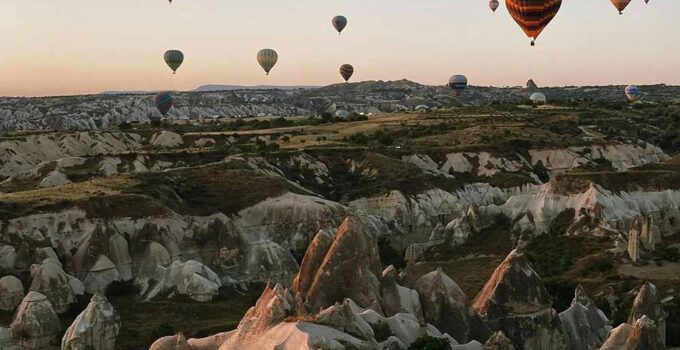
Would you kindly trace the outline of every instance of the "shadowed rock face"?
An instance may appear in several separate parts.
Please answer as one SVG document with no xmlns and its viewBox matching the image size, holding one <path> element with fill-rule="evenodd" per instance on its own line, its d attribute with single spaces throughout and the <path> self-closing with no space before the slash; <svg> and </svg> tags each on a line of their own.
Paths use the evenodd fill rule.
<svg viewBox="0 0 680 350">
<path fill-rule="evenodd" d="M 40 293 L 36 292 L 29 292 L 22 301 L 17 310 L 11 325 L 12 342 L 16 345 L 29 349 L 48 349 L 58 344 L 59 340 L 58 338 L 61 331 L 61 326 L 60 321 L 51 304 L 47 297 Z"/>
<path fill-rule="evenodd" d="M 390 265 L 383 271 L 380 288 L 382 299 L 382 306 L 385 316 L 389 317 L 401 313 L 409 313 L 415 316 L 422 324 L 424 321 L 421 303 L 419 295 L 417 291 L 399 285 L 397 281 L 397 272 L 394 266 Z"/>
<path fill-rule="evenodd" d="M 588 350 L 602 345 L 611 330 L 610 322 L 601 310 L 599 310 L 586 294 L 582 287 L 578 286 L 575 293 L 575 297 L 569 309 L 559 314 L 568 350 Z"/>
<path fill-rule="evenodd" d="M 494 333 L 484 345 L 484 350 L 515 350 L 515 347 L 511 340 L 508 339 L 502 331 Z"/>
<path fill-rule="evenodd" d="M 7 311 L 13 311 L 20 304 L 22 299 L 24 296 L 24 288 L 22 282 L 17 278 L 13 276 L 7 276 L 0 278 L 0 310 Z"/>
<path fill-rule="evenodd" d="M 646 316 L 654 322 L 659 332 L 659 335 L 662 341 L 665 345 L 666 331 L 666 323 L 665 321 L 666 315 L 663 310 L 656 286 L 650 282 L 645 282 L 639 291 L 633 304 L 628 322 L 630 324 L 635 324 L 635 322 L 645 316 Z"/>
<path fill-rule="evenodd" d="M 120 318 L 118 314 L 103 294 L 97 293 L 92 298 L 88 306 L 76 319 L 66 332 L 62 340 L 62 350 L 79 350 L 83 349 L 102 350 L 114 350 L 117 336 L 120 329 Z"/>
<path fill-rule="evenodd" d="M 561 349 L 566 347 L 559 319 L 552 305 L 551 299 L 539 277 L 532 268 L 524 254 L 514 250 L 508 256 L 497 268 L 485 286 L 476 298 L 473 306 L 474 310 L 484 318 L 492 329 L 502 330 L 514 343 L 518 349 Z"/>
<path fill-rule="evenodd" d="M 482 341 L 486 340 L 490 333 L 484 324 L 472 310 L 468 298 L 453 280 L 444 274 L 442 270 L 439 269 L 421 277 L 416 283 L 414 287 L 420 296 L 425 319 L 441 331 L 447 333 L 460 342 L 464 343 L 478 337 L 474 336 L 479 334 Z"/>
<path fill-rule="evenodd" d="M 182 333 L 178 333 L 178 334 L 161 338 L 154 342 L 148 350 L 192 350 L 189 345 L 186 339 Z"/>
<path fill-rule="evenodd" d="M 659 331 L 653 320 L 644 315 L 632 325 L 625 323 L 621 325 L 613 330 L 605 343 L 599 350 L 661 350 L 666 348 L 659 335 Z"/>
<path fill-rule="evenodd" d="M 290 288 L 295 291 L 305 298 L 314 279 L 309 277 L 312 276 L 317 272 L 324 260 L 333 242 L 333 237 L 329 234 L 322 230 L 316 234 L 316 235 L 310 244 L 303 258 L 299 273 L 294 279 Z"/>
<path fill-rule="evenodd" d="M 44 260 L 42 264 L 31 266 L 31 274 L 33 279 L 29 290 L 38 292 L 47 297 L 57 313 L 62 313 L 67 311 L 70 305 L 76 302 L 76 295 L 78 291 L 73 289 L 72 282 L 75 278 L 65 273 L 58 261 L 54 261 L 48 258 Z"/>
<path fill-rule="evenodd" d="M 377 242 L 365 232 L 360 221 L 352 217 L 348 217 L 339 228 L 333 242 L 320 265 L 316 271 L 307 270 L 298 276 L 297 281 L 299 286 L 310 285 L 306 295 L 306 304 L 314 310 L 330 306 L 347 298 L 353 299 L 360 307 L 368 307 L 381 312 L 379 277 L 381 273 L 381 264 L 379 259 Z M 311 258 L 319 253 L 312 251 L 305 255 Z M 313 259 L 319 259 L 317 255 Z"/>
</svg>

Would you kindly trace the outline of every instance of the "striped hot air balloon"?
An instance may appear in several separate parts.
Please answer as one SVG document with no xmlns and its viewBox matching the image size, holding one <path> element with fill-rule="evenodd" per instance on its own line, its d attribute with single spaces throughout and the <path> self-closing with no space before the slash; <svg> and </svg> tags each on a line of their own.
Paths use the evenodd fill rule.
<svg viewBox="0 0 680 350">
<path fill-rule="evenodd" d="M 640 92 L 638 87 L 634 85 L 630 85 L 625 88 L 625 94 L 630 101 L 635 101 L 639 99 Z"/>
<path fill-rule="evenodd" d="M 346 17 L 339 15 L 337 16 L 336 16 L 332 19 L 332 23 L 333 27 L 337 30 L 340 35 L 341 33 L 347 25 L 348 21 Z"/>
<path fill-rule="evenodd" d="M 497 12 L 496 11 L 500 5 L 499 1 L 497 0 L 490 0 L 489 2 L 489 6 L 492 11 L 495 12 Z"/>
<path fill-rule="evenodd" d="M 278 55 L 275 50 L 269 49 L 263 49 L 258 52 L 257 56 L 257 60 L 261 67 L 263 68 L 267 76 L 269 73 L 273 68 L 276 64 L 278 60 Z"/>
<path fill-rule="evenodd" d="M 467 78 L 463 75 L 454 75 L 450 77 L 448 84 L 449 88 L 453 90 L 455 95 L 458 96 L 465 90 L 468 84 L 468 82 Z"/>
<path fill-rule="evenodd" d="M 178 50 L 167 50 L 164 55 L 164 59 L 167 65 L 172 69 L 173 73 L 174 74 L 175 74 L 177 70 L 182 64 L 184 60 L 184 56 L 182 52 Z"/>
<path fill-rule="evenodd" d="M 623 14 L 623 10 L 629 5 L 632 0 L 611 0 L 612 3 L 616 8 L 619 12 L 620 16 L 621 15 Z"/>
<path fill-rule="evenodd" d="M 173 106 L 173 100 L 172 96 L 168 93 L 160 93 L 154 98 L 154 102 L 156 107 L 160 113 L 164 116 L 166 116 L 169 111 Z"/>
<path fill-rule="evenodd" d="M 341 75 L 346 82 L 350 81 L 349 80 L 352 76 L 354 72 L 354 69 L 352 65 L 348 64 L 343 64 L 340 68 L 339 70 Z"/>
<path fill-rule="evenodd" d="M 506 6 L 510 14 L 513 18 L 524 31 L 528 37 L 532 38 L 531 45 L 535 45 L 535 41 L 541 33 L 557 14 L 561 6 L 562 0 L 506 0 Z"/>
</svg>

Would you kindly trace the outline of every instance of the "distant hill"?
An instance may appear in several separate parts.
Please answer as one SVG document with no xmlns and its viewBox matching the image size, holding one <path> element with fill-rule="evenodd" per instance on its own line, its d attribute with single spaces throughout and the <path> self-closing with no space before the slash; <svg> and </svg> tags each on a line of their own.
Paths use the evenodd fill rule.
<svg viewBox="0 0 680 350">
<path fill-rule="evenodd" d="M 270 90 L 274 89 L 287 90 L 306 89 L 317 88 L 317 86 L 285 86 L 265 85 L 249 86 L 233 85 L 229 85 L 210 84 L 206 85 L 203 85 L 192 91 L 201 92 L 219 91 L 240 90 Z"/>
</svg>

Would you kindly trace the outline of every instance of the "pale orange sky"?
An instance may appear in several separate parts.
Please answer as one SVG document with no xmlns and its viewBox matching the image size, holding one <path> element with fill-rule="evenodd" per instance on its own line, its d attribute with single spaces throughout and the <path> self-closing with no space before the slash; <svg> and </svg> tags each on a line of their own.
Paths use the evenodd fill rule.
<svg viewBox="0 0 680 350">
<path fill-rule="evenodd" d="M 661 83 L 680 84 L 680 0 L 651 0 L 648 6 L 641 0 L 633 0 L 623 16 L 619 16 L 609 0 L 565 0 L 561 11 L 532 48 L 524 34 L 509 16 L 504 5 L 493 15 L 484 0 L 176 0 L 171 6 L 164 0 L 0 0 L 0 43 L 0 95 L 21 95 L 25 96 L 94 93 L 109 90 L 193 89 L 202 84 L 273 85 L 323 85 L 340 82 L 338 67 L 345 62 L 353 64 L 356 71 L 353 81 L 409 79 L 427 84 L 444 84 L 451 74 L 465 73 L 473 85 L 520 85 L 532 78 L 542 85 L 639 84 Z M 267 78 L 254 60 L 260 48 L 272 48 L 278 51 L 281 60 Z M 181 49 L 187 59 L 174 77 L 163 61 L 163 52 L 168 49 Z M 338 14 L 347 16 L 350 24 L 340 38 L 331 27 L 331 18 Z"/>
</svg>

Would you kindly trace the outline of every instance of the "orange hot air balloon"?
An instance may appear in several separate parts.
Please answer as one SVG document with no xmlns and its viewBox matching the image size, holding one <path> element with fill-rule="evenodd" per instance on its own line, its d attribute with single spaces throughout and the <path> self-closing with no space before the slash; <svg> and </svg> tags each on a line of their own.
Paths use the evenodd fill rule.
<svg viewBox="0 0 680 350">
<path fill-rule="evenodd" d="M 616 8 L 619 12 L 620 16 L 621 15 L 623 14 L 623 10 L 629 5 L 632 0 L 611 0 L 612 3 Z"/>
<path fill-rule="evenodd" d="M 557 14 L 561 6 L 562 0 L 506 0 L 506 7 L 513 18 L 529 37 L 533 39 L 530 45 L 535 46 L 535 41 L 545 28 Z"/>
</svg>

